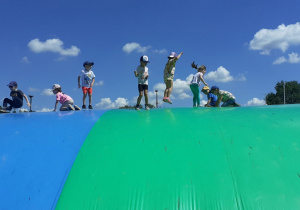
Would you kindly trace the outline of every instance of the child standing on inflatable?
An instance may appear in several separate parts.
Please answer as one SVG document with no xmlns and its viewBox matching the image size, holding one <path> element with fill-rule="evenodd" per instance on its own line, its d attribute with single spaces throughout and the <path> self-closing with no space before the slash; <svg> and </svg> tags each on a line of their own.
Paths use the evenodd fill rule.
<svg viewBox="0 0 300 210">
<path fill-rule="evenodd" d="M 87 61 L 83 63 L 84 70 L 81 71 L 78 77 L 78 88 L 81 88 L 82 86 L 83 96 L 83 102 L 82 109 L 86 109 L 86 104 L 85 106 L 86 101 L 87 93 L 89 97 L 89 109 L 93 109 L 92 104 L 92 94 L 93 88 L 92 90 L 95 80 L 95 76 L 93 72 L 92 70 L 91 72 L 92 67 L 94 64 L 94 62 L 91 62 Z M 81 83 L 80 85 L 80 81 L 81 79 Z"/>
<path fill-rule="evenodd" d="M 163 101 L 171 104 L 173 103 L 170 101 L 170 97 L 173 87 L 173 82 L 175 70 L 175 65 L 177 61 L 181 56 L 184 53 L 182 52 L 177 56 L 175 52 L 171 52 L 171 53 L 168 57 L 168 61 L 166 65 L 165 64 L 164 75 L 164 81 L 166 85 L 166 88 L 164 92 L 164 96 Z"/>
<path fill-rule="evenodd" d="M 52 87 L 52 91 L 55 95 L 56 93 L 56 101 L 55 106 L 53 111 L 56 111 L 58 103 L 59 102 L 63 105 L 60 107 L 60 111 L 71 111 L 80 110 L 80 108 L 76 105 L 75 104 L 73 108 L 74 101 L 70 96 L 63 93 L 62 94 L 61 86 L 58 84 L 54 84 Z"/>
<path fill-rule="evenodd" d="M 148 105 L 148 77 L 149 79 L 148 68 L 145 66 L 149 63 L 150 63 L 147 56 L 145 55 L 140 57 L 140 64 L 134 72 L 135 77 L 138 77 L 138 87 L 139 95 L 137 99 L 137 103 L 135 107 L 136 110 L 139 110 L 141 100 L 143 96 L 143 92 L 144 93 L 145 99 L 145 109 L 148 110 L 150 109 Z"/>
<path fill-rule="evenodd" d="M 200 99 L 199 88 L 201 80 L 207 87 L 207 83 L 204 81 L 203 77 L 206 71 L 206 66 L 202 65 L 199 68 L 194 62 L 191 64 L 192 68 L 198 69 L 197 70 L 198 72 L 194 75 L 193 76 L 192 80 L 190 84 L 190 88 L 193 94 L 193 107 L 197 107 L 196 106 L 200 107 Z"/>
<path fill-rule="evenodd" d="M 8 86 L 10 90 L 11 90 L 10 95 L 12 98 L 12 100 L 8 98 L 5 98 L 3 101 L 3 105 L 2 109 L 7 111 L 11 111 L 13 107 L 14 108 L 21 108 L 23 105 L 23 97 L 24 97 L 26 101 L 28 106 L 30 107 L 30 104 L 27 97 L 22 91 L 17 89 L 18 86 L 17 83 L 18 82 L 12 81 L 6 86 Z M 10 105 L 7 107 L 8 103 Z"/>
<path fill-rule="evenodd" d="M 216 106 L 217 108 L 222 100 L 223 104 L 222 103 L 221 107 L 228 107 L 232 106 L 237 107 L 241 106 L 241 105 L 235 102 L 235 98 L 233 94 L 227 91 L 221 90 L 220 91 L 218 86 L 212 86 L 211 89 L 212 93 L 216 95 L 218 98 L 217 103 L 216 101 Z"/>
<path fill-rule="evenodd" d="M 213 94 L 210 90 L 208 86 L 204 86 L 201 91 L 206 95 L 207 95 L 208 102 L 207 100 L 207 103 L 203 106 L 208 107 L 215 107 L 217 100 L 217 96 Z"/>
</svg>

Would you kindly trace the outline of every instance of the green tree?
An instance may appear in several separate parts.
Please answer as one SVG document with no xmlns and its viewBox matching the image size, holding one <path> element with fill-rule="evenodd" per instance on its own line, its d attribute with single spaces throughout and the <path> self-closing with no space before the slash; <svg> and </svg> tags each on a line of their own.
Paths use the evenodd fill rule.
<svg viewBox="0 0 300 210">
<path fill-rule="evenodd" d="M 276 93 L 271 92 L 266 95 L 266 99 L 265 99 L 267 104 L 270 105 L 280 104 L 284 104 L 284 84 L 285 86 L 285 103 L 288 104 L 295 104 L 300 103 L 300 84 L 296 81 L 292 81 L 288 82 L 280 81 L 282 82 L 278 82 L 275 87 Z"/>
</svg>

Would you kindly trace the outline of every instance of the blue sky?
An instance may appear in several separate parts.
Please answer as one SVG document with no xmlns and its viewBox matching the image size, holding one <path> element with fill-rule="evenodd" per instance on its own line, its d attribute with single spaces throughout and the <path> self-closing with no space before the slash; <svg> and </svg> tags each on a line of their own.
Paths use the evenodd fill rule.
<svg viewBox="0 0 300 210">
<path fill-rule="evenodd" d="M 243 105 L 263 105 L 265 94 L 273 92 L 277 82 L 283 80 L 288 81 L 300 79 L 300 23 L 299 14 L 300 2 L 295 0 L 250 0 L 223 0 L 175 1 L 161 0 L 143 1 L 129 0 L 125 1 L 101 0 L 96 1 L 60 0 L 47 1 L 41 0 L 16 1 L 12 0 L 1 0 L 0 5 L 2 9 L 0 13 L 1 22 L 0 57 L 1 64 L 0 95 L 1 100 L 9 96 L 8 83 L 13 80 L 17 81 L 21 90 L 27 95 L 33 95 L 33 110 L 44 111 L 54 110 L 55 96 L 48 93 L 54 83 L 60 84 L 64 92 L 72 97 L 77 105 L 82 106 L 82 92 L 77 86 L 77 78 L 85 60 L 96 62 L 93 68 L 96 78 L 93 93 L 93 105 L 95 109 L 108 109 L 127 104 L 134 105 L 138 94 L 137 81 L 133 72 L 139 64 L 139 57 L 146 54 L 149 58 L 149 94 L 151 103 L 155 104 L 155 89 L 158 89 L 159 107 L 192 107 L 192 94 L 188 85 L 192 74 L 197 72 L 190 67 L 191 62 L 207 65 L 207 72 L 204 77 L 209 86 L 215 85 L 234 94 L 237 102 Z M 177 63 L 172 96 L 173 105 L 162 103 L 163 89 L 163 72 L 168 54 L 173 51 L 184 53 Z M 205 102 L 205 97 L 201 95 L 202 103 Z"/>
</svg>

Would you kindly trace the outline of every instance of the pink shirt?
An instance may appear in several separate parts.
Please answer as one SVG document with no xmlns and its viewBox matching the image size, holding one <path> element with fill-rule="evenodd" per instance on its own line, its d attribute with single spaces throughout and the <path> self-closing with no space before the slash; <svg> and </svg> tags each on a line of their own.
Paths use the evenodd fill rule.
<svg viewBox="0 0 300 210">
<path fill-rule="evenodd" d="M 72 98 L 71 97 L 67 95 L 62 93 L 63 92 L 58 92 L 56 95 L 56 100 L 60 102 L 62 104 L 66 102 L 67 101 L 71 100 Z"/>
</svg>

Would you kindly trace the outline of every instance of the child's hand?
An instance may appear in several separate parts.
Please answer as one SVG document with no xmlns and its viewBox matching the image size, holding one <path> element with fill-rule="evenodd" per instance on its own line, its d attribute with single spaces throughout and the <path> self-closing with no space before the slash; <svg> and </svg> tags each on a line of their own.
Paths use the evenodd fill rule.
<svg viewBox="0 0 300 210">
<path fill-rule="evenodd" d="M 28 103 L 26 104 L 30 107 L 31 106 L 30 103 Z"/>
</svg>

